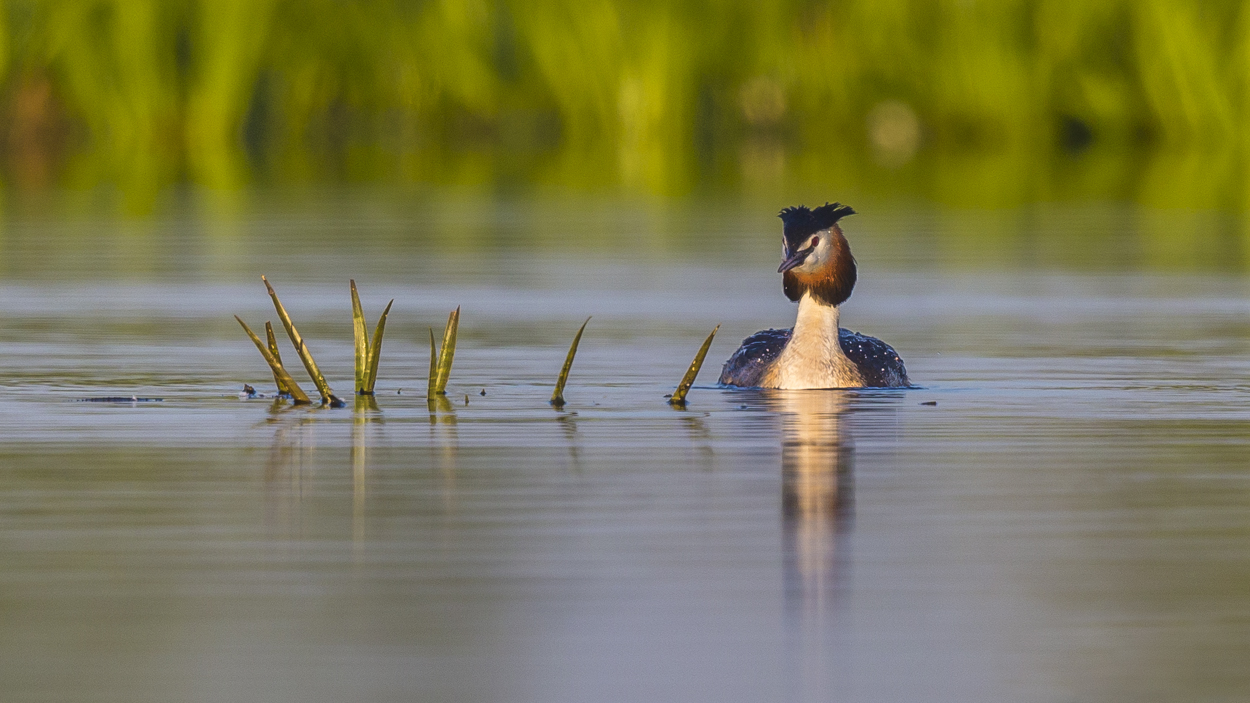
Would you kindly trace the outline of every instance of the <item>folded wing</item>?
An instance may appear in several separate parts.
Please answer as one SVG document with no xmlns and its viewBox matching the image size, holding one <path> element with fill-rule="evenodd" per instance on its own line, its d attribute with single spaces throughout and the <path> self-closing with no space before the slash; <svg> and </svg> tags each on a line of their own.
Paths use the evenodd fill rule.
<svg viewBox="0 0 1250 703">
<path fill-rule="evenodd" d="M 892 347 L 876 338 L 844 329 L 839 329 L 839 343 L 847 357 L 858 367 L 868 387 L 905 387 L 910 385 L 903 360 Z M 768 329 L 756 333 L 745 339 L 740 347 L 725 363 L 719 381 L 722 385 L 742 387 L 758 387 L 766 372 L 790 340 L 792 329 Z"/>
</svg>

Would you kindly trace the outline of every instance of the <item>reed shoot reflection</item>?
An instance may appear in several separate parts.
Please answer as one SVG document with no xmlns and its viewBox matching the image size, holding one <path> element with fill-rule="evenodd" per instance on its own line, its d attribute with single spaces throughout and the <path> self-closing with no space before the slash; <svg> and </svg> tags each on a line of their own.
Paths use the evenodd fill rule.
<svg viewBox="0 0 1250 703">
<path fill-rule="evenodd" d="M 367 424 L 375 422 L 381 422 L 380 411 L 374 396 L 357 394 L 355 400 L 352 433 L 351 457 L 353 484 L 353 506 L 352 517 L 354 550 L 359 552 L 365 536 L 364 521 L 368 459 L 368 447 Z"/>
</svg>

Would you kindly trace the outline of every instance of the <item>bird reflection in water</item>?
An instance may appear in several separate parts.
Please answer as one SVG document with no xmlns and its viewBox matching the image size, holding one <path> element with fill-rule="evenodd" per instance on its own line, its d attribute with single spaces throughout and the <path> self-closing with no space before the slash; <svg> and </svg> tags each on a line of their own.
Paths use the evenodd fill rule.
<svg viewBox="0 0 1250 703">
<path fill-rule="evenodd" d="M 782 504 L 784 544 L 784 580 L 788 616 L 797 651 L 793 661 L 801 669 L 790 683 L 802 688 L 799 699 L 824 699 L 831 673 L 831 641 L 837 619 L 837 595 L 848 576 L 846 569 L 848 558 L 847 540 L 853 521 L 853 458 L 850 438 L 843 424 L 848 397 L 843 391 L 814 390 L 769 392 L 769 406 L 779 413 L 782 424 Z"/>
</svg>

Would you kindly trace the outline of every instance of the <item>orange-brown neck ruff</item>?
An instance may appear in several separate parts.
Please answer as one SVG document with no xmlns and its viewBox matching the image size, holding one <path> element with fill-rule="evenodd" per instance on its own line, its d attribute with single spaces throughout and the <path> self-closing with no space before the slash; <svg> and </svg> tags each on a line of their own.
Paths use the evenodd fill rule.
<svg viewBox="0 0 1250 703">
<path fill-rule="evenodd" d="M 830 229 L 832 249 L 828 264 L 821 269 L 811 272 L 804 272 L 794 269 L 787 271 L 783 274 L 783 289 L 789 300 L 797 302 L 802 299 L 803 295 L 810 292 L 815 300 L 825 305 L 838 306 L 850 297 L 857 279 L 856 263 L 850 251 L 849 244 L 839 227 L 835 224 Z"/>
</svg>

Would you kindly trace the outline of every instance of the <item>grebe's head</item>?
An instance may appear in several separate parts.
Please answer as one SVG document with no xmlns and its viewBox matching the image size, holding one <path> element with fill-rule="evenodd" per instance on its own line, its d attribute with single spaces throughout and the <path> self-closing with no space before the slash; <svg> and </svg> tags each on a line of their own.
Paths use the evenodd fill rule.
<svg viewBox="0 0 1250 703">
<path fill-rule="evenodd" d="M 854 214 L 853 208 L 838 203 L 826 204 L 811 210 L 804 206 L 785 208 L 779 215 L 783 222 L 783 261 L 778 270 L 783 276 L 783 289 L 790 300 L 797 301 L 809 292 L 818 302 L 835 307 L 849 298 L 856 281 L 856 265 L 847 241 L 837 223 L 841 218 Z"/>
</svg>

